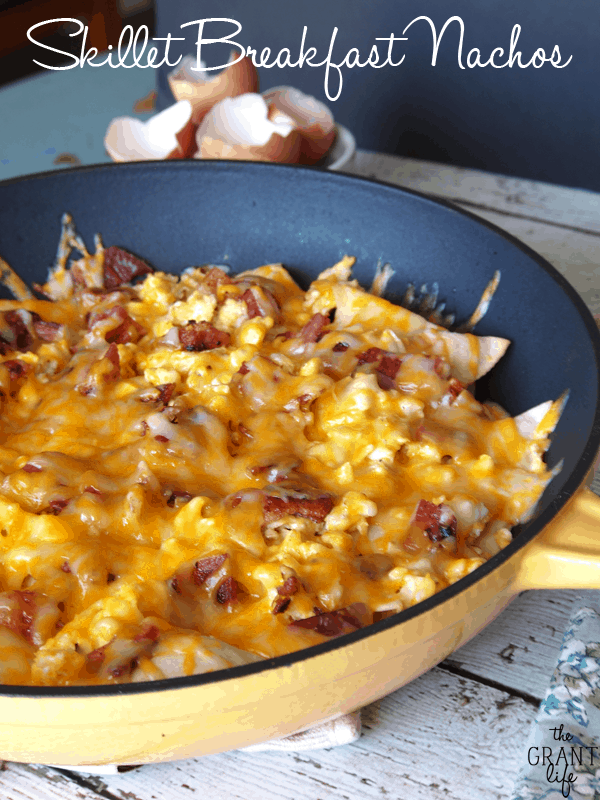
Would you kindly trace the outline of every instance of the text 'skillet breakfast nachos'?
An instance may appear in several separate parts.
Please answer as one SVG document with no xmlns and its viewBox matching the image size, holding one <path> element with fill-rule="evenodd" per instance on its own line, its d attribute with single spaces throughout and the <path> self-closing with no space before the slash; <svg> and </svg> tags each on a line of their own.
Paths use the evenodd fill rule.
<svg viewBox="0 0 600 800">
<path fill-rule="evenodd" d="M 511 541 L 511 527 L 529 517 L 552 474 L 541 459 L 564 401 L 549 402 L 513 419 L 494 403 L 478 403 L 467 388 L 493 366 L 507 348 L 507 340 L 450 331 L 380 297 L 390 270 L 379 271 L 370 293 L 350 278 L 354 259 L 346 257 L 302 291 L 281 265 L 267 265 L 231 277 L 220 267 L 193 267 L 178 276 L 154 271 L 144 262 L 115 246 L 89 253 L 65 214 L 57 262 L 38 298 L 3 264 L 4 280 L 18 299 L 0 301 L 2 428 L 0 502 L 0 680 L 7 684 L 72 685 L 151 680 L 200 673 L 288 653 L 359 628 L 423 600 L 471 572 Z"/>
</svg>

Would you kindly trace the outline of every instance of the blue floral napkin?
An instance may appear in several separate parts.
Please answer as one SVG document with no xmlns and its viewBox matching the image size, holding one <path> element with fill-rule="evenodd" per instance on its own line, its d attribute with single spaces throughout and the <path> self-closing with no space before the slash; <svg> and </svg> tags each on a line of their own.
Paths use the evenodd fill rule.
<svg viewBox="0 0 600 800">
<path fill-rule="evenodd" d="M 572 617 L 564 637 L 557 665 L 545 697 L 541 704 L 526 747 L 525 762 L 516 780 L 512 800 L 562 800 L 567 797 L 573 800 L 600 800 L 600 615 L 591 608 L 583 608 Z"/>
</svg>

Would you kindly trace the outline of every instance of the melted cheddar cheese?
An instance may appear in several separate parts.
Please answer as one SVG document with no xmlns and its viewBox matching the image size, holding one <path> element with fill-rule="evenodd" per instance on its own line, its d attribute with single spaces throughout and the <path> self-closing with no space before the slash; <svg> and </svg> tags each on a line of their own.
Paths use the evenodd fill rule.
<svg viewBox="0 0 600 800">
<path fill-rule="evenodd" d="M 280 265 L 269 265 L 230 278 L 219 268 L 189 268 L 179 277 L 155 271 L 133 286 L 122 278 L 149 271 L 117 269 L 129 256 L 110 247 L 114 269 L 107 272 L 108 249 L 90 255 L 78 244 L 84 258 L 67 266 L 68 247 L 42 290 L 48 300 L 2 301 L 0 496 L 0 680 L 6 683 L 54 685 L 147 680 L 205 671 L 294 651 L 411 606 L 471 572 L 511 540 L 510 528 L 530 514 L 551 475 L 541 459 L 561 406 L 553 402 L 528 418 L 512 419 L 494 404 L 478 403 L 467 388 L 499 359 L 508 344 L 504 339 L 452 333 L 361 288 L 349 275 L 353 259 L 345 258 L 303 292 Z"/>
</svg>

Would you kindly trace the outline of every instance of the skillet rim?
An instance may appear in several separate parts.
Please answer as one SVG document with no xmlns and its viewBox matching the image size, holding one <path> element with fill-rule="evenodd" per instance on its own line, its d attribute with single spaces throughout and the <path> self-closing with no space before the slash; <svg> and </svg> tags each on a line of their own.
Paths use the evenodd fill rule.
<svg viewBox="0 0 600 800">
<path fill-rule="evenodd" d="M 254 169 L 267 171 L 297 170 L 321 176 L 328 175 L 328 180 L 344 184 L 357 182 L 379 187 L 380 191 L 413 196 L 428 204 L 445 208 L 449 212 L 466 217 L 506 240 L 543 268 L 575 306 L 587 331 L 594 351 L 599 390 L 591 431 L 576 466 L 568 476 L 562 489 L 544 510 L 526 525 L 512 542 L 467 576 L 411 607 L 356 631 L 291 653 L 252 663 L 207 673 L 148 682 L 83 686 L 30 686 L 0 685 L 0 698 L 15 697 L 37 699 L 54 697 L 61 700 L 90 697 L 105 697 L 142 694 L 200 687 L 218 682 L 239 679 L 264 671 L 284 668 L 359 641 L 401 624 L 450 600 L 488 575 L 531 541 L 564 506 L 584 482 L 600 447 L 600 332 L 588 307 L 570 283 L 542 256 L 511 234 L 471 212 L 448 201 L 411 189 L 342 171 L 330 172 L 326 169 L 293 164 L 277 164 L 268 162 L 182 159 L 169 161 L 107 163 L 29 174 L 0 181 L 0 191 L 6 186 L 49 179 L 60 179 L 71 174 L 98 173 L 110 170 L 176 170 L 185 168 L 233 171 L 244 169 L 250 172 Z"/>
</svg>

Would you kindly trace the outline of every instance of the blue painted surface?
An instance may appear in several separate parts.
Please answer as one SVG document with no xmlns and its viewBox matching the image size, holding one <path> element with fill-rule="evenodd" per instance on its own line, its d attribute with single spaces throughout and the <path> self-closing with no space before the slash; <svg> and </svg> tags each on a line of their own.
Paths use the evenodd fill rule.
<svg viewBox="0 0 600 800">
<path fill-rule="evenodd" d="M 496 63 L 505 62 L 514 24 L 522 25 L 517 50 L 521 50 L 523 64 L 529 61 L 537 48 L 544 48 L 548 56 L 557 44 L 565 62 L 571 54 L 574 60 L 563 70 L 551 66 L 495 69 L 491 66 L 460 69 L 457 57 L 460 30 L 455 21 L 444 34 L 436 67 L 431 66 L 432 34 L 427 22 L 416 22 L 407 33 L 409 41 L 394 46 L 394 61 L 406 53 L 405 63 L 397 67 L 343 69 L 344 85 L 340 98 L 331 105 L 338 121 L 353 132 L 360 148 L 399 154 L 600 191 L 600 0 L 364 0 L 221 0 L 157 0 L 157 35 L 187 36 L 184 44 L 174 43 L 172 50 L 194 52 L 198 25 L 180 30 L 181 23 L 204 18 L 225 17 L 240 21 L 243 30 L 233 38 L 245 46 L 272 48 L 271 62 L 282 47 L 289 47 L 293 61 L 298 57 L 303 26 L 307 26 L 306 48 L 316 46 L 319 62 L 326 57 L 334 27 L 339 28 L 331 57 L 339 64 L 351 47 L 358 47 L 364 62 L 377 37 L 401 36 L 405 27 L 421 14 L 431 17 L 439 33 L 447 19 L 460 15 L 465 26 L 463 64 L 470 49 L 479 48 L 484 62 L 496 46 L 506 50 Z M 275 68 L 259 70 L 263 89 L 280 84 L 294 85 L 325 101 L 324 68 Z M 230 45 L 205 45 L 203 56 L 214 65 L 225 62 Z M 206 26 L 204 37 L 219 37 L 236 30 L 232 25 L 215 23 Z M 171 103 L 164 69 L 159 74 L 160 103 Z M 379 44 L 384 57 L 388 44 Z"/>
<path fill-rule="evenodd" d="M 112 118 L 123 115 L 135 116 L 143 120 L 150 114 L 134 114 L 133 104 L 154 88 L 155 71 L 147 69 L 112 69 L 108 67 L 94 68 L 87 66 L 58 72 L 47 71 L 28 79 L 10 85 L 0 91 L 0 180 L 25 174 L 66 167 L 52 165 L 56 155 L 67 152 L 77 156 L 84 165 L 111 161 L 104 151 L 103 140 L 105 132 Z"/>
</svg>

